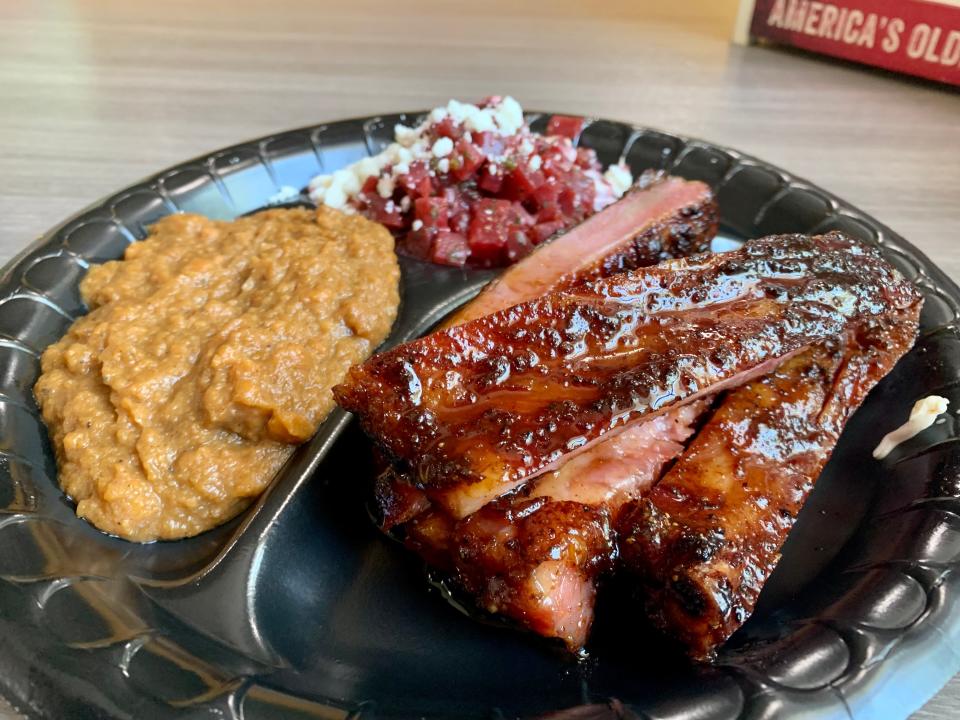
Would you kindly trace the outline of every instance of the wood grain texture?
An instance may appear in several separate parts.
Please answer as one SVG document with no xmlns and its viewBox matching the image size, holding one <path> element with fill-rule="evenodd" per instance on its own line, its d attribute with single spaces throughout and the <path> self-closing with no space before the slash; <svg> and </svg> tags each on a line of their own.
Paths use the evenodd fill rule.
<svg viewBox="0 0 960 720">
<path fill-rule="evenodd" d="M 754 154 L 811 180 L 871 213 L 913 242 L 956 279 L 960 279 L 957 232 L 960 222 L 960 97 L 956 91 L 781 50 L 729 45 L 736 0 L 560 2 L 548 6 L 517 0 L 494 3 L 408 0 L 404 3 L 223 0 L 168 0 L 160 4 L 125 0 L 4 0 L 0 8 L 0 264 L 58 221 L 100 197 L 164 167 L 222 146 L 277 130 L 351 116 L 431 107 L 453 97 L 468 100 L 496 93 L 511 93 L 526 106 L 621 119 L 700 137 Z M 956 678 L 915 717 L 942 720 L 960 715 L 960 679 Z"/>
</svg>

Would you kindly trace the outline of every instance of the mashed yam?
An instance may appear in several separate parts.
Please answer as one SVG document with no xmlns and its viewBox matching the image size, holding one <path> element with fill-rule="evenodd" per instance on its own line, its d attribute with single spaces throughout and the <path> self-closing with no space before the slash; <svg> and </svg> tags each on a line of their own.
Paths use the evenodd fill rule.
<svg viewBox="0 0 960 720">
<path fill-rule="evenodd" d="M 194 215 L 174 215 L 155 223 L 147 239 L 130 245 L 123 259 L 91 269 L 80 288 L 91 312 L 74 323 L 65 337 L 45 351 L 35 393 L 57 453 L 62 488 L 77 502 L 77 514 L 103 530 L 136 541 L 181 538 L 199 533 L 234 517 L 265 489 L 296 446 L 310 438 L 334 405 L 330 387 L 340 382 L 350 366 L 365 359 L 388 334 L 397 313 L 399 270 L 390 233 L 383 227 L 363 218 L 324 208 L 271 210 L 226 223 Z"/>
</svg>

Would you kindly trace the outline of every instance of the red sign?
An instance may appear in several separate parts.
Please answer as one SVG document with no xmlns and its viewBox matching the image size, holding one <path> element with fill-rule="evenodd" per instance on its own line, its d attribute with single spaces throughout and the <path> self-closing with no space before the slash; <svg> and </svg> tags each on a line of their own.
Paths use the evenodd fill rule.
<svg viewBox="0 0 960 720">
<path fill-rule="evenodd" d="M 809 0 L 756 0 L 750 30 L 752 37 L 763 38 L 826 54 L 960 86 L 960 0 L 840 0 L 833 2 L 820 2 Z"/>
</svg>

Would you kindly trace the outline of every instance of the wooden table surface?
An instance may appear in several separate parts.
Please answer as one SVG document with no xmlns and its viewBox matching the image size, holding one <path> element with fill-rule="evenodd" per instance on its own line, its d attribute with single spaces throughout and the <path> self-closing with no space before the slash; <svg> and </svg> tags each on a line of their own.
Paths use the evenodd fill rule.
<svg viewBox="0 0 960 720">
<path fill-rule="evenodd" d="M 956 279 L 960 279 L 960 93 L 782 50 L 730 45 L 736 0 L 563 2 L 549 5 L 518 0 L 497 3 L 407 0 L 403 3 L 222 0 L 167 0 L 159 4 L 126 0 L 3 0 L 0 13 L 0 264 L 60 219 L 104 195 L 164 167 L 215 148 L 285 128 L 352 116 L 431 107 L 453 97 L 471 101 L 489 94 L 512 94 L 527 107 L 622 119 L 708 139 L 752 153 L 818 183 L 874 215 L 911 240 Z M 915 717 L 944 719 L 960 717 L 960 678 L 956 678 Z"/>
</svg>

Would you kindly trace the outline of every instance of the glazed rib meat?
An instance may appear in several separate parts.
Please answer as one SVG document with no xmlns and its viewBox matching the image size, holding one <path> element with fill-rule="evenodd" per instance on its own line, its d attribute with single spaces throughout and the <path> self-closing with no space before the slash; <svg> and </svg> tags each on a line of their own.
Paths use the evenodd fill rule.
<svg viewBox="0 0 960 720">
<path fill-rule="evenodd" d="M 620 533 L 620 556 L 625 567 L 638 574 L 644 586 L 648 615 L 669 636 L 679 639 L 695 658 L 707 658 L 751 615 L 760 592 L 779 559 L 780 548 L 835 445 L 846 422 L 871 389 L 912 345 L 916 337 L 920 303 L 917 297 L 913 304 L 859 325 L 787 361 L 775 371 L 729 393 L 677 462 L 647 496 L 628 505 L 618 522 Z"/>
<path fill-rule="evenodd" d="M 615 203 L 561 235 L 538 247 L 533 253 L 509 268 L 484 288 L 476 298 L 455 313 L 444 323 L 444 327 L 452 327 L 535 298 L 549 291 L 574 286 L 583 282 L 655 264 L 667 259 L 684 257 L 708 250 L 717 229 L 719 212 L 710 187 L 703 183 L 659 174 L 645 173 L 634 187 Z"/>
<path fill-rule="evenodd" d="M 592 622 L 597 576 L 608 569 L 616 548 L 611 526 L 620 505 L 641 496 L 659 476 L 664 465 L 678 455 L 706 404 L 702 401 L 680 407 L 601 442 L 542 478 L 527 492 L 490 503 L 460 521 L 440 507 L 432 508 L 429 497 L 393 466 L 376 481 L 375 497 L 384 530 L 406 523 L 402 531 L 408 546 L 447 574 L 450 580 L 488 611 L 507 616 L 541 635 L 562 639 L 574 651 L 583 645 Z M 532 299 L 548 291 L 708 249 L 717 227 L 718 209 L 707 185 L 669 177 L 646 175 L 621 201 L 548 243 L 506 271 L 445 323 L 447 328 Z M 449 501 L 458 504 L 471 497 L 473 484 L 463 483 L 444 489 Z"/>
<path fill-rule="evenodd" d="M 665 465 L 680 454 L 707 402 L 701 400 L 679 407 L 601 443 L 550 473 L 540 477 L 522 492 L 492 502 L 460 521 L 439 507 L 417 514 L 405 527 L 405 543 L 433 565 L 447 572 L 454 583 L 487 611 L 507 616 L 543 636 L 559 638 L 574 652 L 583 646 L 592 623 L 597 576 L 611 569 L 616 553 L 616 538 L 611 529 L 624 503 L 642 496 L 659 477 Z"/>
<path fill-rule="evenodd" d="M 819 236 L 778 236 L 746 243 L 739 251 L 670 262 L 556 292 L 398 347 L 352 369 L 346 382 L 334 390 L 339 404 L 357 414 L 364 428 L 392 457 L 407 464 L 415 484 L 435 490 L 438 502 L 460 518 L 604 439 L 704 394 L 711 394 L 764 373 L 789 356 L 867 320 L 916 303 L 916 292 L 876 251 L 838 233 Z M 442 490 L 463 483 L 472 484 L 476 491 L 468 502 L 446 502 Z"/>
<path fill-rule="evenodd" d="M 710 188 L 703 183 L 647 172 L 622 199 L 569 231 L 541 245 L 530 255 L 508 269 L 445 322 L 443 327 L 451 327 L 533 299 L 549 291 L 571 286 L 626 270 L 648 266 L 667 259 L 683 257 L 707 250 L 717 230 L 719 212 Z M 392 469 L 377 482 L 377 504 L 385 529 L 407 521 L 430 505 L 429 499 L 403 474 Z M 497 497 L 470 483 L 444 487 L 442 492 L 449 507 L 476 507 Z M 628 446 L 636 446 L 635 433 L 631 433 L 610 449 L 596 448 L 596 456 L 623 454 Z"/>
</svg>

